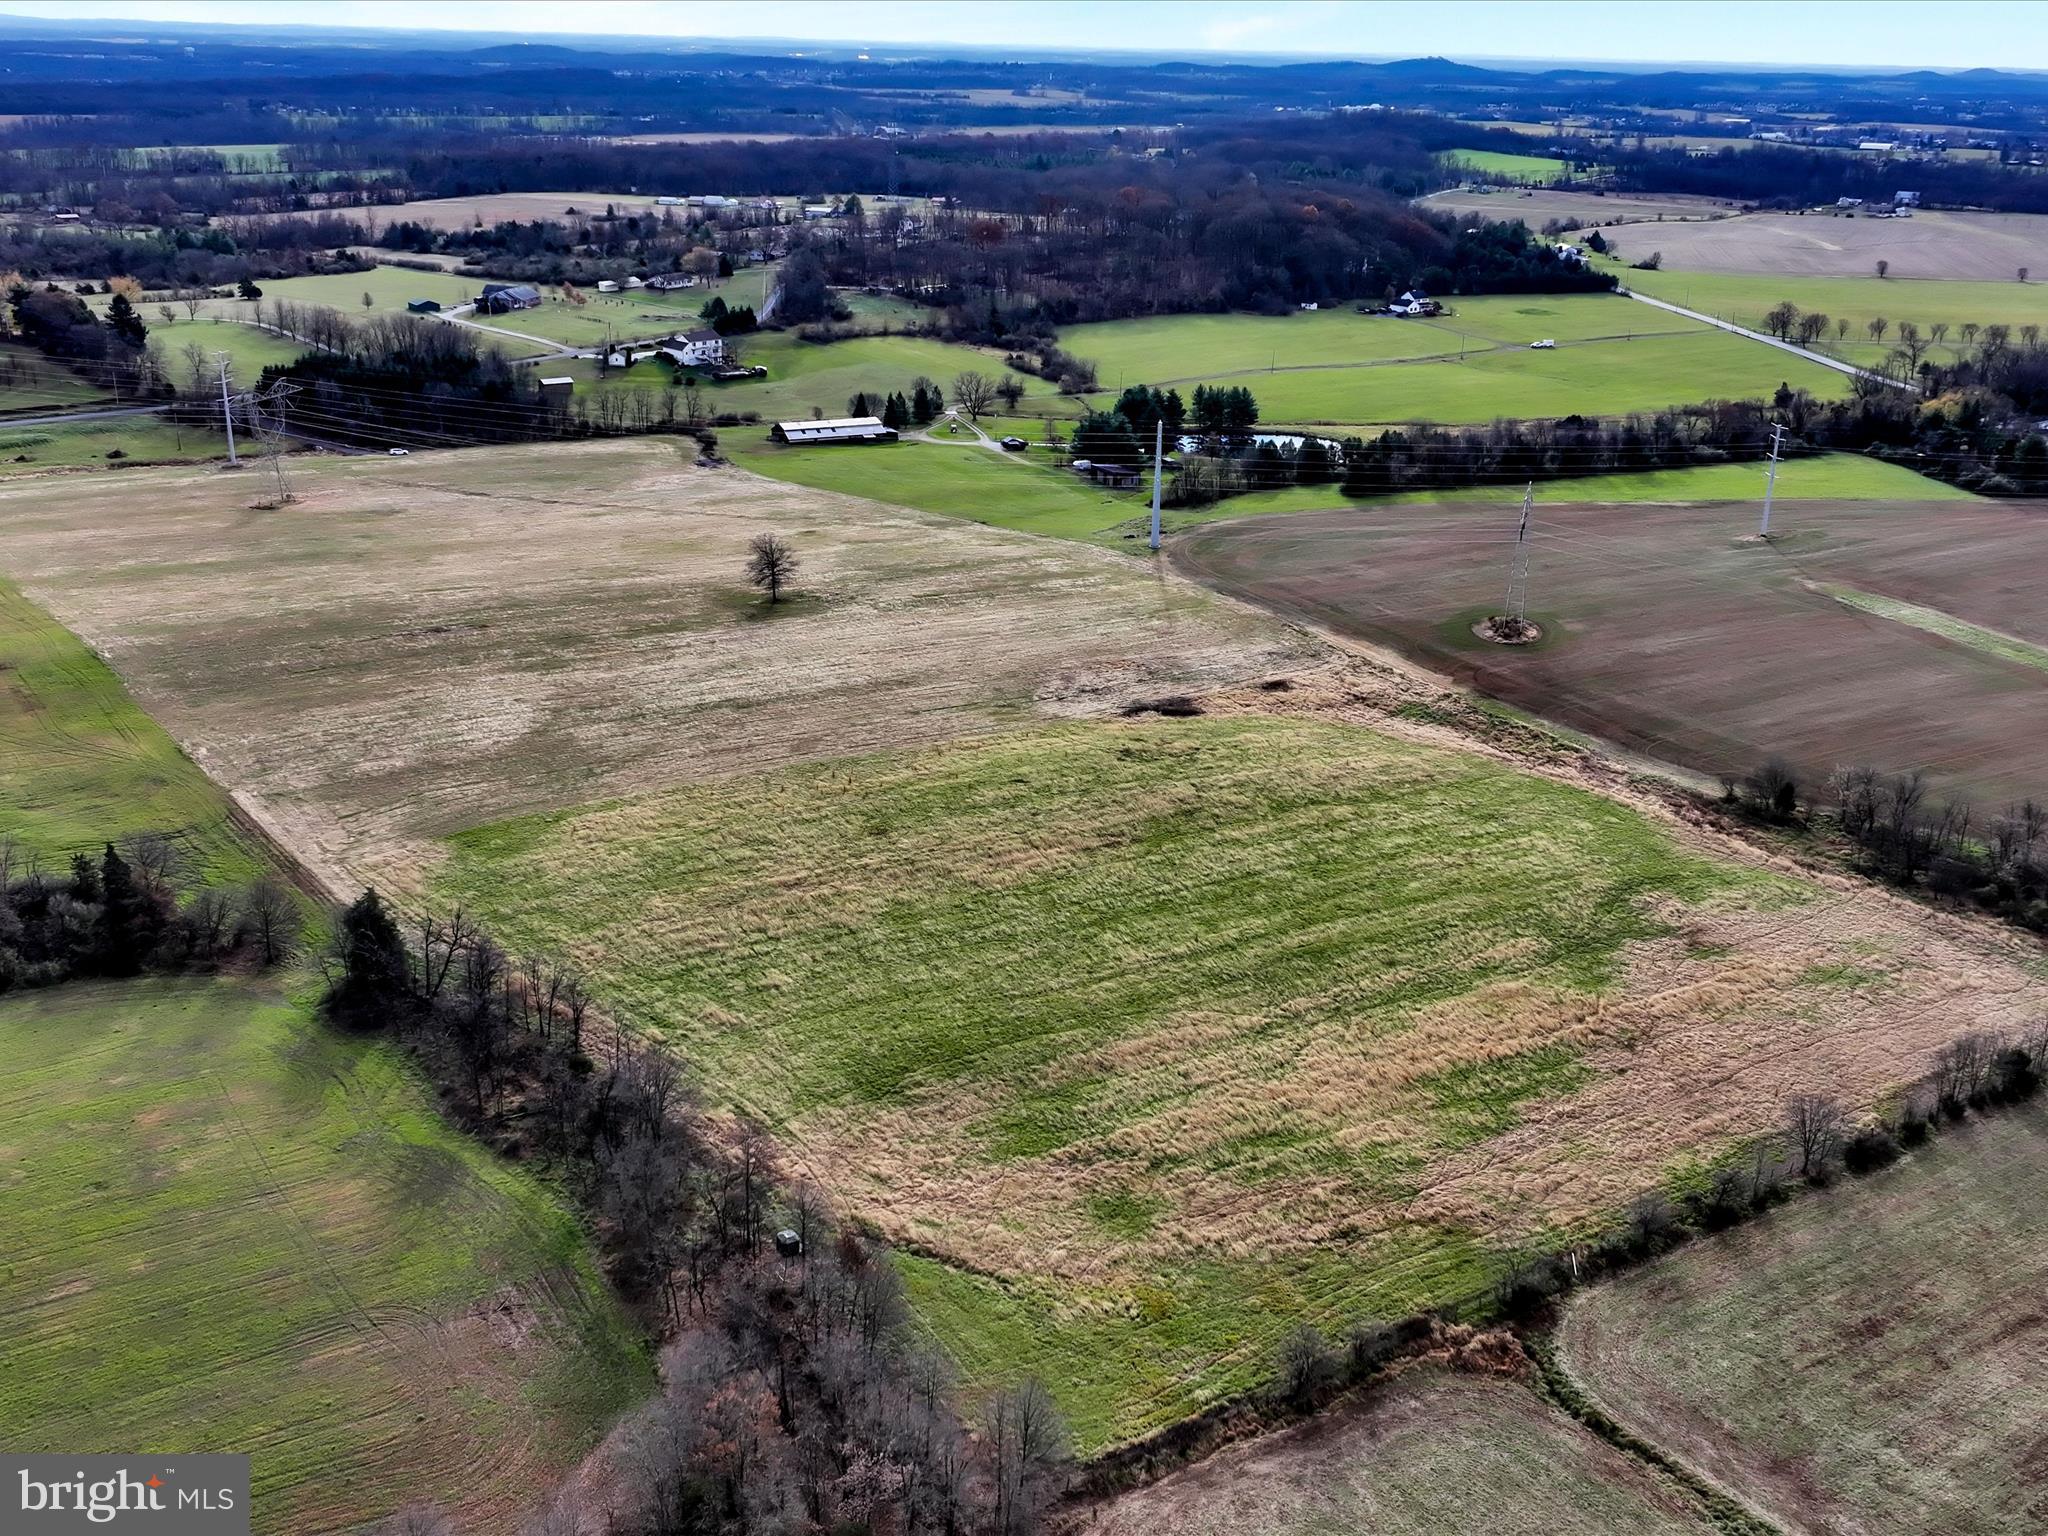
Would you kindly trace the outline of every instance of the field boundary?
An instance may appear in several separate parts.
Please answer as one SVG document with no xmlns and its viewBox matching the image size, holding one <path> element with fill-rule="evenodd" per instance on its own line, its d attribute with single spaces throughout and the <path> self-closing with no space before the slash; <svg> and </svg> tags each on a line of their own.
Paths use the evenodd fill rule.
<svg viewBox="0 0 2048 1536">
<path fill-rule="evenodd" d="M 1737 324 L 1641 293 L 1624 285 L 1617 291 L 1637 302 L 1700 321 L 1717 329 L 1749 339 L 1796 357 L 1803 358 L 1850 377 L 1869 380 L 1915 393 L 1913 386 L 1857 366 L 1827 354 L 1813 351 Z"/>
</svg>

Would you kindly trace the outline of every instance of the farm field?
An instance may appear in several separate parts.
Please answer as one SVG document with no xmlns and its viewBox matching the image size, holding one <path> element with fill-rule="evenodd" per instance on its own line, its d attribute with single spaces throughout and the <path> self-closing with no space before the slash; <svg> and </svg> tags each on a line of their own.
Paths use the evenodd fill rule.
<svg viewBox="0 0 2048 1536">
<path fill-rule="evenodd" d="M 1501 418 L 1536 419 L 1576 414 L 1618 415 L 1720 399 L 1766 398 L 1784 381 L 1824 399 L 1847 394 L 1851 381 L 1846 375 L 1726 332 L 1710 329 L 1697 332 L 1644 335 L 1618 340 L 1561 341 L 1555 350 L 1531 351 L 1524 345 L 1474 351 L 1464 358 L 1229 374 L 1216 381 L 1252 388 L 1265 423 L 1337 428 L 1412 422 L 1471 425 Z"/>
<path fill-rule="evenodd" d="M 619 339 L 647 338 L 701 326 L 700 311 L 713 296 L 723 297 L 729 305 L 761 307 L 772 285 L 772 267 L 742 269 L 731 278 L 672 293 L 656 293 L 640 290 L 601 295 L 592 288 L 580 290 L 586 302 L 577 305 L 564 300 L 557 289 L 543 288 L 544 302 L 540 307 L 498 316 L 472 316 L 480 323 L 505 331 L 514 331 L 540 341 L 581 348 L 598 348 L 609 336 Z M 471 280 L 471 297 L 480 289 L 480 282 Z"/>
<path fill-rule="evenodd" d="M 260 982 L 151 979 L 77 984 L 0 1001 L 0 1043 L 11 1065 L 0 1087 L 0 1179 L 12 1233 L 0 1288 L 9 1335 L 0 1406 L 12 1449 L 25 1451 L 238 1450 L 252 1455 L 254 1528 L 265 1533 L 347 1532 L 428 1490 L 474 1530 L 514 1531 L 536 1484 L 567 1471 L 619 1410 L 652 1383 L 647 1359 L 602 1284 L 574 1218 L 534 1181 L 443 1125 L 429 1090 L 390 1043 L 338 1036 Z"/>
<path fill-rule="evenodd" d="M 2048 1332 L 2037 1303 L 2048 1273 L 2048 1117 L 2031 1109 L 1992 1116 L 1940 1139 L 1899 1166 L 1792 1204 L 1736 1231 L 1699 1243 L 1574 1301 L 1559 1332 L 1571 1371 L 1610 1414 L 1792 1530 L 1859 1530 L 1878 1536 L 1937 1531 L 1974 1535 L 2040 1529 L 2048 1520 L 2048 1495 L 2040 1475 L 2041 1425 L 2048 1412 Z"/>
<path fill-rule="evenodd" d="M 1327 1328 L 1483 1295 L 1495 1247 L 1596 1219 L 1679 1163 L 1777 1119 L 1779 1096 L 1808 1081 L 1865 1101 L 1900 1079 L 1963 1017 L 2017 1020 L 2048 998 L 1995 940 L 1981 948 L 1877 897 L 1757 869 L 1734 850 L 1599 794 L 1467 751 L 1369 727 L 1349 688 L 1310 682 L 1208 695 L 1213 719 L 1044 726 L 978 742 L 828 761 L 475 827 L 454 834 L 432 885 L 517 946 L 563 955 L 703 1073 L 713 1099 L 761 1117 L 796 1166 L 910 1250 L 903 1264 L 917 1315 L 978 1385 L 1028 1370 L 1048 1381 L 1087 1450 L 1141 1435 L 1261 1379 L 1278 1338 L 1302 1316 Z M 1883 979 L 1848 989 L 1832 979 L 1852 955 Z"/>
<path fill-rule="evenodd" d="M 11 426 L 0 418 L 0 481 L 36 477 L 54 469 L 105 468 L 112 462 L 132 465 L 193 462 L 225 457 L 225 437 L 194 426 L 173 426 L 147 415 L 44 426 Z M 100 494 L 107 494 L 108 482 L 100 480 Z M 108 455 L 118 452 L 119 458 L 110 462 Z"/>
<path fill-rule="evenodd" d="M 1589 225 L 1663 220 L 1668 221 L 1725 217 L 1736 210 L 1714 199 L 1678 194 L 1664 196 L 1574 191 L 1545 188 L 1509 190 L 1449 189 L 1416 199 L 1417 206 L 1433 211 L 1479 215 L 1492 220 L 1519 220 L 1537 230 L 1551 220 L 1577 219 Z"/>
<path fill-rule="evenodd" d="M 1665 1480 L 1604 1443 L 1518 1383 L 1433 1369 L 1410 1373 L 1374 1389 L 1362 1404 L 1343 1406 L 1308 1424 L 1219 1452 L 1204 1462 L 1111 1502 L 1091 1531 L 1106 1536 L 1330 1536 L 1340 1532 L 1371 1532 L 1375 1536 L 1443 1536 L 1447 1532 L 1487 1532 L 1497 1536 L 1705 1536 L 1708 1526 Z"/>
<path fill-rule="evenodd" d="M 652 195 L 581 192 L 506 192 L 332 210 L 381 228 L 404 222 L 445 230 L 489 226 L 503 221 L 562 220 L 571 208 L 587 214 L 600 213 L 609 205 L 622 214 L 658 215 L 662 211 Z M 260 220 L 304 216 L 286 213 L 257 215 Z"/>
<path fill-rule="evenodd" d="M 1447 152 L 1441 157 L 1444 163 L 1455 168 L 1503 177 L 1522 182 L 1546 183 L 1570 170 L 1569 163 L 1558 158 L 1492 150 L 1459 149 Z"/>
<path fill-rule="evenodd" d="M 1769 546 L 1754 542 L 1755 504 L 1725 508 L 1564 505 L 1539 486 L 1529 610 L 1549 633 L 1540 645 L 1509 652 L 1471 637 L 1468 625 L 1499 606 L 1510 533 L 1501 509 L 1438 505 L 1368 508 L 1211 524 L 1175 542 L 1176 561 L 1226 590 L 1403 651 L 1498 698 L 1631 748 L 1709 773 L 1746 773 L 1771 753 L 1785 755 L 1815 784 L 1842 763 L 1867 763 L 1890 773 L 1926 769 L 1940 792 L 1965 794 L 1990 806 L 2048 793 L 2048 674 L 2015 659 L 2010 644 L 2048 644 L 2041 565 L 2048 536 L 2035 506 L 1985 501 L 1804 502 L 1782 508 Z M 1886 602 L 1913 606 L 1913 622 L 1872 609 Z M 1830 594 L 1831 585 L 1859 595 L 1855 603 Z"/>
<path fill-rule="evenodd" d="M 696 470 L 668 441 L 488 448 L 408 459 L 309 459 L 294 469 L 298 503 L 277 514 L 252 512 L 250 484 L 209 470 L 142 471 L 119 482 L 135 515 L 109 518 L 104 478 L 60 477 L 0 487 L 0 565 L 114 662 L 148 708 L 336 885 L 434 859 L 438 836 L 470 822 L 741 769 L 988 732 L 1052 715 L 1108 713 L 1148 691 L 1257 677 L 1314 649 L 1275 624 L 1111 556 L 727 471 Z M 799 549 L 803 598 L 766 619 L 740 577 L 748 539 L 779 531 Z"/>
<path fill-rule="evenodd" d="M 1462 297 L 1453 301 L 1455 313 L 1431 319 L 1358 314 L 1353 306 L 1279 316 L 1181 315 L 1070 326 L 1058 336 L 1062 348 L 1096 362 L 1104 389 L 1112 398 L 1127 383 L 1162 385 L 1231 374 L 1265 372 L 1284 362 L 1288 369 L 1458 355 L 1462 346 L 1524 346 L 1541 338 L 1572 340 L 1699 332 L 1702 323 L 1657 311 L 1611 295 Z"/>
<path fill-rule="evenodd" d="M 1795 277 L 1872 277 L 1877 259 L 1889 261 L 1891 278 L 2012 282 L 2020 266 L 2048 273 L 2048 215 L 1916 211 L 1910 220 L 1844 217 L 1826 213 L 1754 213 L 1716 222 L 1667 225 L 1652 231 L 1635 226 L 1606 231 L 1619 241 L 1624 260 L 1639 260 L 1654 250 L 1663 252 L 1665 273 L 1740 273 Z"/>
<path fill-rule="evenodd" d="M 2007 274 L 2005 281 L 1914 280 L 1893 276 L 1881 279 L 1868 272 L 1855 276 L 1823 277 L 1620 270 L 1625 285 L 1658 298 L 1760 330 L 1767 312 L 1781 301 L 1853 322 L 1848 337 L 1838 340 L 1831 330 L 1824 344 L 1827 351 L 1862 364 L 1880 363 L 1896 342 L 1895 333 L 1884 343 L 1869 342 L 1865 327 L 1870 318 L 1883 316 L 1895 332 L 1901 321 L 1915 322 L 1925 336 L 1937 322 L 1950 325 L 1948 342 L 1930 350 L 1931 357 L 1953 358 L 1961 346 L 1960 329 L 1964 324 L 2007 324 L 2016 338 L 2022 325 L 2048 325 L 2048 283 L 2020 285 Z"/>
</svg>

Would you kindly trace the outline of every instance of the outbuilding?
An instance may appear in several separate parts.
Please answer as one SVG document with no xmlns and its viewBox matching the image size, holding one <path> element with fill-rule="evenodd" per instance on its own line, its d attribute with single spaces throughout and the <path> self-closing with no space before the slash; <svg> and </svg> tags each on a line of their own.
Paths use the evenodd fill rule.
<svg viewBox="0 0 2048 1536">
<path fill-rule="evenodd" d="M 436 300 L 423 298 L 408 301 L 407 306 L 408 312 L 418 314 L 438 313 L 442 309 L 442 305 Z"/>
<path fill-rule="evenodd" d="M 574 379 L 569 376 L 542 377 L 539 382 L 543 403 L 551 406 L 567 404 L 573 395 Z"/>
<path fill-rule="evenodd" d="M 897 431 L 884 425 L 876 416 L 782 422 L 772 427 L 771 436 L 776 441 L 792 445 L 815 444 L 847 444 L 892 442 L 898 439 Z"/>
<path fill-rule="evenodd" d="M 529 285 L 485 284 L 475 306 L 480 313 L 499 314 L 539 307 L 541 300 L 540 291 Z"/>
</svg>

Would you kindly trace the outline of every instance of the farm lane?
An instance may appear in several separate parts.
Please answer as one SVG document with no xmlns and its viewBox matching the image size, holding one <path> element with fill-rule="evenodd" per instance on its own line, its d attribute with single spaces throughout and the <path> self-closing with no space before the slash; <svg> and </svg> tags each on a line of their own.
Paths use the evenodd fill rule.
<svg viewBox="0 0 2048 1536">
<path fill-rule="evenodd" d="M 1899 381 L 1761 332 L 1623 287 L 1619 291 L 1631 299 L 1674 314 L 1690 318 L 1808 360 L 1848 376 L 1873 380 L 1898 388 L 1910 387 Z"/>
</svg>

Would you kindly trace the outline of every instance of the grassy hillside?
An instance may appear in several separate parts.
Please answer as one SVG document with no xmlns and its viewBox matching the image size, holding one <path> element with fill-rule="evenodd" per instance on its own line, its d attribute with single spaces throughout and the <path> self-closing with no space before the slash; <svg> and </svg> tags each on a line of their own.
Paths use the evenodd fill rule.
<svg viewBox="0 0 2048 1536">
<path fill-rule="evenodd" d="M 22 851 L 54 864 L 128 834 L 157 833 L 174 836 L 193 866 L 193 875 L 219 884 L 247 880 L 263 863 L 256 845 L 230 819 L 227 800 L 160 727 L 135 705 L 112 670 L 75 637 L 5 582 L 0 581 L 0 663 L 11 685 L 0 695 L 0 835 L 13 838 Z"/>
<path fill-rule="evenodd" d="M 0 1408 L 11 1448 L 36 1451 L 232 1450 L 251 1454 L 256 1530 L 302 1533 L 348 1530 L 404 1501 L 427 1497 L 504 1530 L 539 1478 L 564 1470 L 647 1381 L 647 1361 L 599 1280 L 575 1220 L 527 1173 L 506 1166 L 440 1121 L 430 1093 L 390 1043 L 341 1038 L 262 985 L 204 979 L 73 985 L 0 1003 L 0 1048 L 11 1065 L 0 1086 L 0 1179 L 14 1236 L 0 1265 L 0 1309 L 11 1321 Z"/>
<path fill-rule="evenodd" d="M 1678 924 L 1718 929 L 1690 964 L 1733 971 L 1743 1030 L 1786 1011 L 1812 1022 L 1843 1002 L 1799 981 L 1814 962 L 1745 962 L 1749 944 L 1837 947 L 1785 915 L 1803 889 L 1688 852 L 1628 808 L 1493 762 L 1340 727 L 1274 718 L 1049 729 L 973 746 L 838 762 L 483 827 L 456 837 L 438 883 L 515 943 L 573 957 L 627 1013 L 670 1038 L 724 1102 L 764 1116 L 801 1166 L 920 1254 L 904 1262 L 918 1313 L 978 1383 L 1033 1369 L 1055 1386 L 1086 1445 L 1100 1446 L 1161 1425 L 1264 1376 L 1267 1350 L 1295 1316 L 1330 1325 L 1482 1293 L 1495 1224 L 1544 1221 L 1567 1166 L 1588 1158 L 1619 1180 L 1601 1124 L 1663 1112 L 1617 1075 L 1649 1059 L 1595 1048 L 1628 1018 L 1629 955 Z M 1555 1119 L 1542 1137 L 1512 1138 L 1538 1112 Z M 1464 1178 L 1515 1189 L 1503 1207 Z M 1667 1148 L 1707 1129 L 1656 1137 Z"/>
</svg>

